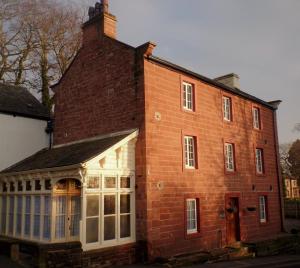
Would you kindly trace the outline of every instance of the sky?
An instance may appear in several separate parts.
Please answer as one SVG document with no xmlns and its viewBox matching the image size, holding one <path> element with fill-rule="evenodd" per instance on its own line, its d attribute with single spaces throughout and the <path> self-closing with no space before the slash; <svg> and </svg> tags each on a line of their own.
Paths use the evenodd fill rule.
<svg viewBox="0 0 300 268">
<path fill-rule="evenodd" d="M 133 46 L 138 46 L 148 41 L 152 41 L 158 44 L 153 54 L 211 78 L 234 72 L 240 76 L 241 90 L 267 101 L 276 100 L 283 100 L 278 111 L 278 119 L 279 139 L 280 143 L 291 142 L 300 137 L 300 131 L 293 131 L 296 124 L 300 122 L 300 0 L 294 0 L 157 0 L 110 0 L 110 12 L 118 18 L 118 39 Z M 84 0 L 87 5 L 94 5 L 96 1 Z"/>
</svg>

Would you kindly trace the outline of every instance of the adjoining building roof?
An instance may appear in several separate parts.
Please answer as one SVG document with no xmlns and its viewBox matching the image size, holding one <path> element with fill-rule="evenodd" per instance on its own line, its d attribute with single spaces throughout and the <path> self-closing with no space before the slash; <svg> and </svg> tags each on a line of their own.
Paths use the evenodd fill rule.
<svg viewBox="0 0 300 268">
<path fill-rule="evenodd" d="M 206 83 L 222 89 L 234 94 L 261 104 L 268 108 L 275 110 L 278 109 L 271 103 L 267 102 L 247 93 L 241 90 L 227 86 L 213 79 L 211 79 L 199 74 L 184 68 L 180 66 L 163 59 L 152 55 L 148 56 L 148 59 L 152 61 L 162 65 L 184 73 L 192 76 Z"/>
<path fill-rule="evenodd" d="M 73 143 L 68 145 L 64 145 L 56 147 L 49 149 L 44 149 L 16 164 L 0 172 L 0 175 L 4 174 L 21 172 L 54 168 L 65 167 L 77 165 L 84 163 L 102 153 L 124 139 L 128 136 L 135 132 L 136 130 L 129 131 L 118 134 L 112 134 L 108 136 L 97 139 L 89 140 L 77 143 Z"/>
<path fill-rule="evenodd" d="M 0 113 L 10 114 L 14 115 L 19 116 L 44 120 L 49 120 L 50 115 L 46 108 L 24 87 L 9 85 L 0 83 Z"/>
</svg>

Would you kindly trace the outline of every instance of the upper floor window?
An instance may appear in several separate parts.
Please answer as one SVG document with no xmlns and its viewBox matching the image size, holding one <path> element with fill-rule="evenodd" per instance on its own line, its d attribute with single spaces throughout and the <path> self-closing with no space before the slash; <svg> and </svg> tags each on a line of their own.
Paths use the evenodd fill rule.
<svg viewBox="0 0 300 268">
<path fill-rule="evenodd" d="M 183 108 L 186 110 L 190 111 L 194 111 L 194 90 L 193 85 L 189 83 L 183 82 Z"/>
<path fill-rule="evenodd" d="M 230 143 L 225 143 L 225 163 L 226 171 L 233 172 L 235 169 L 235 163 L 234 148 L 234 144 Z"/>
<path fill-rule="evenodd" d="M 197 209 L 198 204 L 197 199 L 187 199 L 186 202 L 186 215 L 187 223 L 186 221 L 187 230 L 187 234 L 191 234 L 196 233 L 199 231 L 198 228 L 198 217 L 197 213 L 198 207 Z"/>
<path fill-rule="evenodd" d="M 267 200 L 266 196 L 259 196 L 259 204 L 260 222 L 262 223 L 266 223 L 267 221 Z"/>
<path fill-rule="evenodd" d="M 256 166 L 256 173 L 259 174 L 263 174 L 264 170 L 263 161 L 263 149 L 257 148 L 255 150 Z"/>
<path fill-rule="evenodd" d="M 226 121 L 232 121 L 232 107 L 231 98 L 227 97 L 223 97 L 223 119 Z"/>
<path fill-rule="evenodd" d="M 185 136 L 184 138 L 184 142 L 185 160 L 185 167 L 188 168 L 195 168 L 196 164 L 195 153 L 196 153 L 195 142 L 195 137 L 189 136 Z"/>
<path fill-rule="evenodd" d="M 260 112 L 259 108 L 255 107 L 254 107 L 252 111 L 253 115 L 253 128 L 256 129 L 261 129 L 261 123 Z"/>
</svg>

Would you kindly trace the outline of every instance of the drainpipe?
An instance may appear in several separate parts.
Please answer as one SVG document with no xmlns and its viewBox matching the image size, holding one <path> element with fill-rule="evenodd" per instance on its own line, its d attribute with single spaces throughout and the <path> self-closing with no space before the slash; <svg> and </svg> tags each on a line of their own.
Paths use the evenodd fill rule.
<svg viewBox="0 0 300 268">
<path fill-rule="evenodd" d="M 284 214 L 285 216 L 284 209 L 283 190 L 281 169 L 280 165 L 279 146 L 278 134 L 277 119 L 277 110 L 279 106 L 282 101 L 280 100 L 276 100 L 278 101 L 273 101 L 269 102 L 273 107 L 274 108 L 273 115 L 274 138 L 275 149 L 276 157 L 276 164 L 277 162 L 276 168 L 278 176 L 277 175 L 278 185 L 278 191 L 280 203 L 279 202 L 281 215 L 281 231 L 283 232 L 285 231 L 284 220 Z"/>
<path fill-rule="evenodd" d="M 49 136 L 49 149 L 53 148 L 52 147 L 52 143 L 53 129 L 53 119 L 49 119 L 51 120 L 47 121 L 47 126 L 45 130 L 45 131 Z"/>
</svg>

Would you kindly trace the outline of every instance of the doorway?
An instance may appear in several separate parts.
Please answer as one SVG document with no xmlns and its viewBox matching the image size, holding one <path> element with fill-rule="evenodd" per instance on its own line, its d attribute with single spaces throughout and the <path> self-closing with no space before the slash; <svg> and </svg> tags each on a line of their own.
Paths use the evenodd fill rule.
<svg viewBox="0 0 300 268">
<path fill-rule="evenodd" d="M 55 240 L 62 240 L 73 241 L 79 239 L 79 235 L 81 212 L 81 197 L 80 182 L 76 180 L 72 179 L 63 179 L 55 184 L 53 195 L 53 206 L 55 218 L 54 219 L 54 232 Z"/>
<path fill-rule="evenodd" d="M 233 244 L 238 241 L 240 241 L 240 230 L 239 209 L 239 198 L 237 197 L 227 197 L 225 206 L 226 212 L 226 236 L 227 244 Z"/>
</svg>

